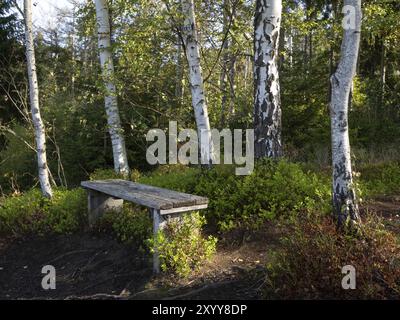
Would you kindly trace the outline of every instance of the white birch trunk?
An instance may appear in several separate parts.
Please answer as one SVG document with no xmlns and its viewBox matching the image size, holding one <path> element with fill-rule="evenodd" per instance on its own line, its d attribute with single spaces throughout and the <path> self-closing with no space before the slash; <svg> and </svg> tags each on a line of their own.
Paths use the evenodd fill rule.
<svg viewBox="0 0 400 320">
<path fill-rule="evenodd" d="M 114 70 L 111 47 L 111 40 L 109 14 L 106 0 L 95 0 L 98 32 L 98 46 L 102 71 L 102 75 L 104 82 L 106 92 L 105 95 L 105 107 L 107 116 L 108 128 L 111 139 L 113 154 L 115 171 L 124 175 L 128 174 L 130 170 L 128 164 L 124 138 L 122 129 L 120 119 L 117 101 L 116 87 L 114 83 Z"/>
<path fill-rule="evenodd" d="M 267 157 L 276 158 L 282 156 L 281 127 L 281 111 L 280 90 L 278 66 L 278 57 L 279 39 L 282 9 L 282 0 L 256 0 L 256 9 L 254 23 L 254 83 L 255 87 L 254 102 L 255 157 Z"/>
<path fill-rule="evenodd" d="M 361 8 L 361 0 L 345 0 L 343 5 L 355 7 L 355 28 L 350 28 L 344 31 L 344 35 L 341 50 L 341 57 L 336 71 L 331 77 L 331 102 L 330 106 L 331 118 L 332 152 L 333 180 L 333 205 L 334 213 L 340 227 L 344 226 L 349 217 L 351 222 L 358 222 L 360 219 L 352 177 L 352 172 L 350 148 L 348 122 L 348 118 L 349 98 L 352 86 L 353 79 L 355 75 L 360 42 L 361 22 L 362 15 Z"/>
<path fill-rule="evenodd" d="M 198 37 L 196 28 L 194 0 L 181 0 L 182 11 L 184 19 L 184 24 L 182 30 L 182 36 L 185 44 L 186 56 L 189 68 L 189 77 L 192 100 L 192 105 L 194 110 L 199 140 L 199 144 L 201 149 L 201 159 L 203 164 L 211 164 L 213 159 L 213 150 L 207 104 L 206 103 L 201 65 L 200 64 L 200 53 L 198 41 Z"/>
<path fill-rule="evenodd" d="M 24 0 L 24 10 L 25 32 L 25 38 L 26 54 L 28 74 L 31 111 L 34 129 L 37 155 L 39 180 L 42 192 L 44 196 L 49 198 L 52 197 L 52 189 L 49 180 L 49 172 L 47 163 L 45 127 L 41 118 L 39 103 L 39 95 L 38 82 L 37 78 L 35 56 L 33 39 L 32 20 L 32 4 L 31 0 Z"/>
</svg>

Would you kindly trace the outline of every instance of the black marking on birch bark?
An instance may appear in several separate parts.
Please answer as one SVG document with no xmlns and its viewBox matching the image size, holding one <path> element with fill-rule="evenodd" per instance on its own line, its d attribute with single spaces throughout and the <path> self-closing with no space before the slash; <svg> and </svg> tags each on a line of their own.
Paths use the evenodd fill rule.
<svg viewBox="0 0 400 320">
<path fill-rule="evenodd" d="M 281 126 L 281 116 L 279 92 L 275 96 L 270 89 L 275 81 L 279 80 L 271 70 L 272 66 L 276 63 L 276 45 L 278 40 L 279 34 L 276 30 L 277 26 L 272 19 L 267 19 L 261 21 L 262 15 L 268 7 L 267 1 L 258 0 L 256 3 L 256 11 L 254 21 L 255 30 L 262 26 L 262 35 L 255 35 L 254 49 L 255 53 L 255 68 L 254 77 L 255 81 L 254 94 L 255 99 L 254 118 L 255 140 L 255 153 L 256 157 L 261 157 L 268 156 L 277 157 L 281 156 L 281 136 L 280 132 Z M 262 51 L 264 44 L 273 45 L 273 48 L 268 48 L 267 52 Z M 262 68 L 265 68 L 265 81 L 261 81 L 261 74 Z M 265 91 L 264 96 L 260 96 L 260 87 L 264 87 Z M 271 34 L 269 28 L 272 28 L 272 37 Z M 277 19 L 278 24 L 281 20 Z"/>
</svg>

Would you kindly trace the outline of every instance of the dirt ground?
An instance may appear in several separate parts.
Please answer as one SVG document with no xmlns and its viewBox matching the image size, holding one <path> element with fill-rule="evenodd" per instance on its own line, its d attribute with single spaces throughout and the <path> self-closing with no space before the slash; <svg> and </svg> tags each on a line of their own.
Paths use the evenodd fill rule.
<svg viewBox="0 0 400 320">
<path fill-rule="evenodd" d="M 257 235 L 233 234 L 228 236 L 227 240 L 219 244 L 218 252 L 215 257 L 197 272 L 186 279 L 179 279 L 170 274 L 161 274 L 157 276 L 152 274 L 152 256 L 132 246 L 123 244 L 104 234 L 79 234 L 29 238 L 11 241 L 3 239 L 0 243 L 0 299 L 257 299 L 261 298 L 260 288 L 264 279 L 263 267 L 266 262 L 268 249 L 274 245 L 273 230 L 267 233 L 261 232 Z M 44 265 L 53 265 L 56 270 L 56 290 L 44 290 L 41 286 L 42 276 L 41 270 Z M 269 239 L 264 238 L 263 234 L 269 234 Z M 235 243 L 232 238 L 241 239 Z"/>
<path fill-rule="evenodd" d="M 278 247 L 279 230 L 268 224 L 265 229 L 251 235 L 237 233 L 229 235 L 219 245 L 216 257 L 188 279 L 178 279 L 168 274 L 152 275 L 151 255 L 133 246 L 125 245 L 104 234 L 80 234 L 29 238 L 16 240 L 0 239 L 0 299 L 253 299 L 262 299 L 261 287 L 265 278 L 264 266 L 268 260 L 269 250 Z M 384 198 L 365 204 L 362 208 L 362 214 L 369 212 L 377 212 L 384 216 L 389 228 L 400 234 L 400 199 Z M 56 269 L 56 290 L 44 290 L 41 286 L 42 276 L 41 270 L 44 265 L 53 265 Z"/>
</svg>

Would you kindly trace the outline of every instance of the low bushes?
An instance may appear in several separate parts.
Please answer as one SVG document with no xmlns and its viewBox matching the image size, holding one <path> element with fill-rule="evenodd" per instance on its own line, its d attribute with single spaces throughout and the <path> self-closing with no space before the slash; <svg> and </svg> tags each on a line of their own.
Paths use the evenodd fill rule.
<svg viewBox="0 0 400 320">
<path fill-rule="evenodd" d="M 400 163 L 396 162 L 386 164 L 388 163 L 361 166 L 360 171 L 360 187 L 365 195 L 368 197 L 372 197 L 380 195 L 391 195 L 400 193 Z"/>
<path fill-rule="evenodd" d="M 295 215 L 300 212 L 317 210 L 325 212 L 329 211 L 330 205 L 330 185 L 328 179 L 302 169 L 300 165 L 282 160 L 278 162 L 265 160 L 257 163 L 254 172 L 248 176 L 235 176 L 235 166 L 229 165 L 218 165 L 209 170 L 203 170 L 181 166 L 168 166 L 162 167 L 150 175 L 141 178 L 140 182 L 184 192 L 197 194 L 208 197 L 210 201 L 208 209 L 206 213 L 207 221 L 216 224 L 221 231 L 227 231 L 237 227 L 254 228 L 260 226 L 264 220 L 283 216 L 287 217 Z"/>
<path fill-rule="evenodd" d="M 63 233 L 69 233 L 74 232 L 82 228 L 86 213 L 87 200 L 85 193 L 81 188 L 69 190 L 56 189 L 52 199 L 43 198 L 39 190 L 35 189 L 29 191 L 21 195 L 4 198 L 0 204 L 0 234 L 18 236 L 32 234 Z"/>
<path fill-rule="evenodd" d="M 334 226 L 329 219 L 313 217 L 315 212 L 320 212 L 323 217 L 331 210 L 330 176 L 306 170 L 306 166 L 289 162 L 285 160 L 277 161 L 264 160 L 256 163 L 254 172 L 248 176 L 235 176 L 235 166 L 220 165 L 208 170 L 178 165 L 161 166 L 150 174 L 142 175 L 136 171 L 128 178 L 138 182 L 208 197 L 210 202 L 204 218 L 198 214 L 186 215 L 182 226 L 172 222 L 165 231 L 153 239 L 151 219 L 147 211 L 126 202 L 122 213 L 110 212 L 101 219 L 97 230 L 113 232 L 121 241 L 142 246 L 147 243 L 152 250 L 159 249 L 163 269 L 185 276 L 213 254 L 215 250 L 216 238 L 204 238 L 201 232 L 206 220 L 223 232 L 237 228 L 256 229 L 271 219 L 293 223 L 289 236 L 283 241 L 284 249 L 276 263 L 270 267 L 271 288 L 280 288 L 273 295 L 322 296 L 331 294 L 335 297 L 344 294 L 337 286 L 341 273 L 336 273 L 338 266 L 354 263 L 361 270 L 360 281 L 360 296 L 379 295 L 387 283 L 394 290 L 394 280 L 388 278 L 378 287 L 368 287 L 368 281 L 375 277 L 374 273 L 390 274 L 390 264 L 385 268 L 383 261 L 390 258 L 389 253 L 397 250 L 392 236 L 371 222 L 367 222 L 362 238 L 350 238 L 337 234 Z M 9 196 L 0 199 L 0 235 L 21 236 L 31 234 L 70 233 L 82 229 L 86 220 L 87 204 L 86 193 L 82 188 L 72 190 L 56 189 L 52 199 L 43 198 L 39 190 L 32 190 L 18 196 Z M 368 196 L 400 192 L 400 166 L 396 163 L 388 165 L 360 168 L 361 174 L 356 183 L 362 194 Z M 110 170 L 96 170 L 89 179 L 123 178 Z M 326 279 L 323 287 L 319 287 L 317 279 Z M 365 269 L 364 264 L 373 264 L 375 269 Z M 333 292 L 327 294 L 322 288 L 332 288 Z"/>
<path fill-rule="evenodd" d="M 156 249 L 160 255 L 161 269 L 164 271 L 168 271 L 176 274 L 182 277 L 188 276 L 192 270 L 196 269 L 207 260 L 210 259 L 215 252 L 217 239 L 212 236 L 205 238 L 202 234 L 202 228 L 206 223 L 205 219 L 197 212 L 190 214 L 185 214 L 180 222 L 172 220 L 167 223 L 166 228 L 158 233 L 155 237 L 148 240 L 148 243 L 153 253 Z"/>
<path fill-rule="evenodd" d="M 310 212 L 316 210 L 325 212 L 329 210 L 330 192 L 329 184 L 322 178 L 313 173 L 303 171 L 299 165 L 288 162 L 284 160 L 277 162 L 265 160 L 257 163 L 254 171 L 250 176 L 240 177 L 233 175 L 233 170 L 217 167 L 204 174 L 196 187 L 195 192 L 209 197 L 210 203 L 207 217 L 214 220 L 223 232 L 239 226 L 250 228 L 255 228 L 261 225 L 264 220 L 282 217 L 289 218 L 301 212 Z"/>
<path fill-rule="evenodd" d="M 142 176 L 139 180 L 140 183 L 147 184 L 160 187 L 182 192 L 191 193 L 195 193 L 195 188 L 201 173 L 201 169 L 182 165 L 164 165 L 159 167 L 151 173 L 147 175 Z"/>
<path fill-rule="evenodd" d="M 143 247 L 145 240 L 152 236 L 152 220 L 147 209 L 144 209 L 131 203 L 125 202 L 122 212 L 107 212 L 100 220 L 97 225 L 96 229 L 101 232 L 109 232 L 114 233 L 117 238 L 121 241 L 128 244 L 133 244 L 140 247 Z"/>
<path fill-rule="evenodd" d="M 119 173 L 116 173 L 114 169 L 110 168 L 106 169 L 102 168 L 96 170 L 90 174 L 89 179 L 91 180 L 95 180 L 116 179 L 120 179 L 127 180 L 136 181 L 140 179 L 141 173 L 137 170 L 135 169 L 131 170 L 130 174 L 129 176 L 125 176 Z"/>
<path fill-rule="evenodd" d="M 122 212 L 109 212 L 103 216 L 97 224 L 96 229 L 101 232 L 109 232 L 114 233 L 117 238 L 124 243 L 133 244 L 143 250 L 158 251 L 159 253 L 162 270 L 183 277 L 187 276 L 213 255 L 216 248 L 216 238 L 210 236 L 207 238 L 203 237 L 202 229 L 206 222 L 204 217 L 200 216 L 198 212 L 184 214 L 181 221 L 172 220 L 167 223 L 166 228 L 153 237 L 152 230 L 152 219 L 146 210 L 130 204 L 124 204 L 124 208 Z"/>
<path fill-rule="evenodd" d="M 294 224 L 289 225 L 286 234 L 281 240 L 281 249 L 273 255 L 273 258 L 267 267 L 267 274 L 265 294 L 266 299 L 372 299 L 400 298 L 400 247 L 395 235 L 385 229 L 379 218 L 370 216 L 365 222 L 359 235 L 347 235 L 336 230 L 336 226 L 329 217 L 307 217 L 303 216 L 298 218 Z M 341 283 L 344 276 L 341 271 L 345 265 L 354 265 L 356 272 L 356 290 L 344 290 Z"/>
</svg>

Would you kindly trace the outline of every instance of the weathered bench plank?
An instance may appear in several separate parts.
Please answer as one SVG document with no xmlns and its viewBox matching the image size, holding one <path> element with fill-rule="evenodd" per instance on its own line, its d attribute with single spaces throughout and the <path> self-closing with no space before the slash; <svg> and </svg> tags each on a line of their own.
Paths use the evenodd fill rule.
<svg viewBox="0 0 400 320">
<path fill-rule="evenodd" d="M 128 181 L 120 180 L 116 180 L 121 184 L 137 190 L 143 191 L 143 192 L 158 196 L 165 199 L 172 200 L 176 207 L 184 205 L 193 205 L 208 204 L 208 199 L 204 197 L 194 195 L 185 193 L 163 188 L 148 185 L 140 184 Z M 115 181 L 114 179 L 109 181 Z"/>
<path fill-rule="evenodd" d="M 136 203 L 150 208 L 160 210 L 184 207 L 188 207 L 196 205 L 207 204 L 209 199 L 202 197 L 178 192 L 166 189 L 140 184 L 128 181 L 115 179 L 116 180 L 92 181 L 84 181 L 81 183 L 82 187 L 102 192 L 111 196 Z"/>
<path fill-rule="evenodd" d="M 153 218 L 153 231 L 155 235 L 156 233 L 164 228 L 168 219 L 180 219 L 179 213 L 203 209 L 207 208 L 208 202 L 207 198 L 152 186 L 140 184 L 129 181 L 117 179 L 111 179 L 109 180 L 85 181 L 81 182 L 81 186 L 88 190 L 89 224 L 91 226 L 107 211 L 118 211 L 122 210 L 124 200 L 132 202 L 149 208 Z M 156 274 L 160 272 L 160 267 L 159 254 L 155 252 L 153 258 L 153 270 Z"/>
<path fill-rule="evenodd" d="M 169 209 L 173 208 L 173 203 L 165 199 L 160 199 L 148 194 L 143 193 L 138 190 L 134 190 L 128 189 L 122 186 L 115 185 L 107 181 L 94 181 L 86 182 L 86 181 L 81 183 L 82 187 L 92 190 L 98 191 L 113 197 L 129 201 L 151 208 L 159 210 L 160 209 Z"/>
</svg>

